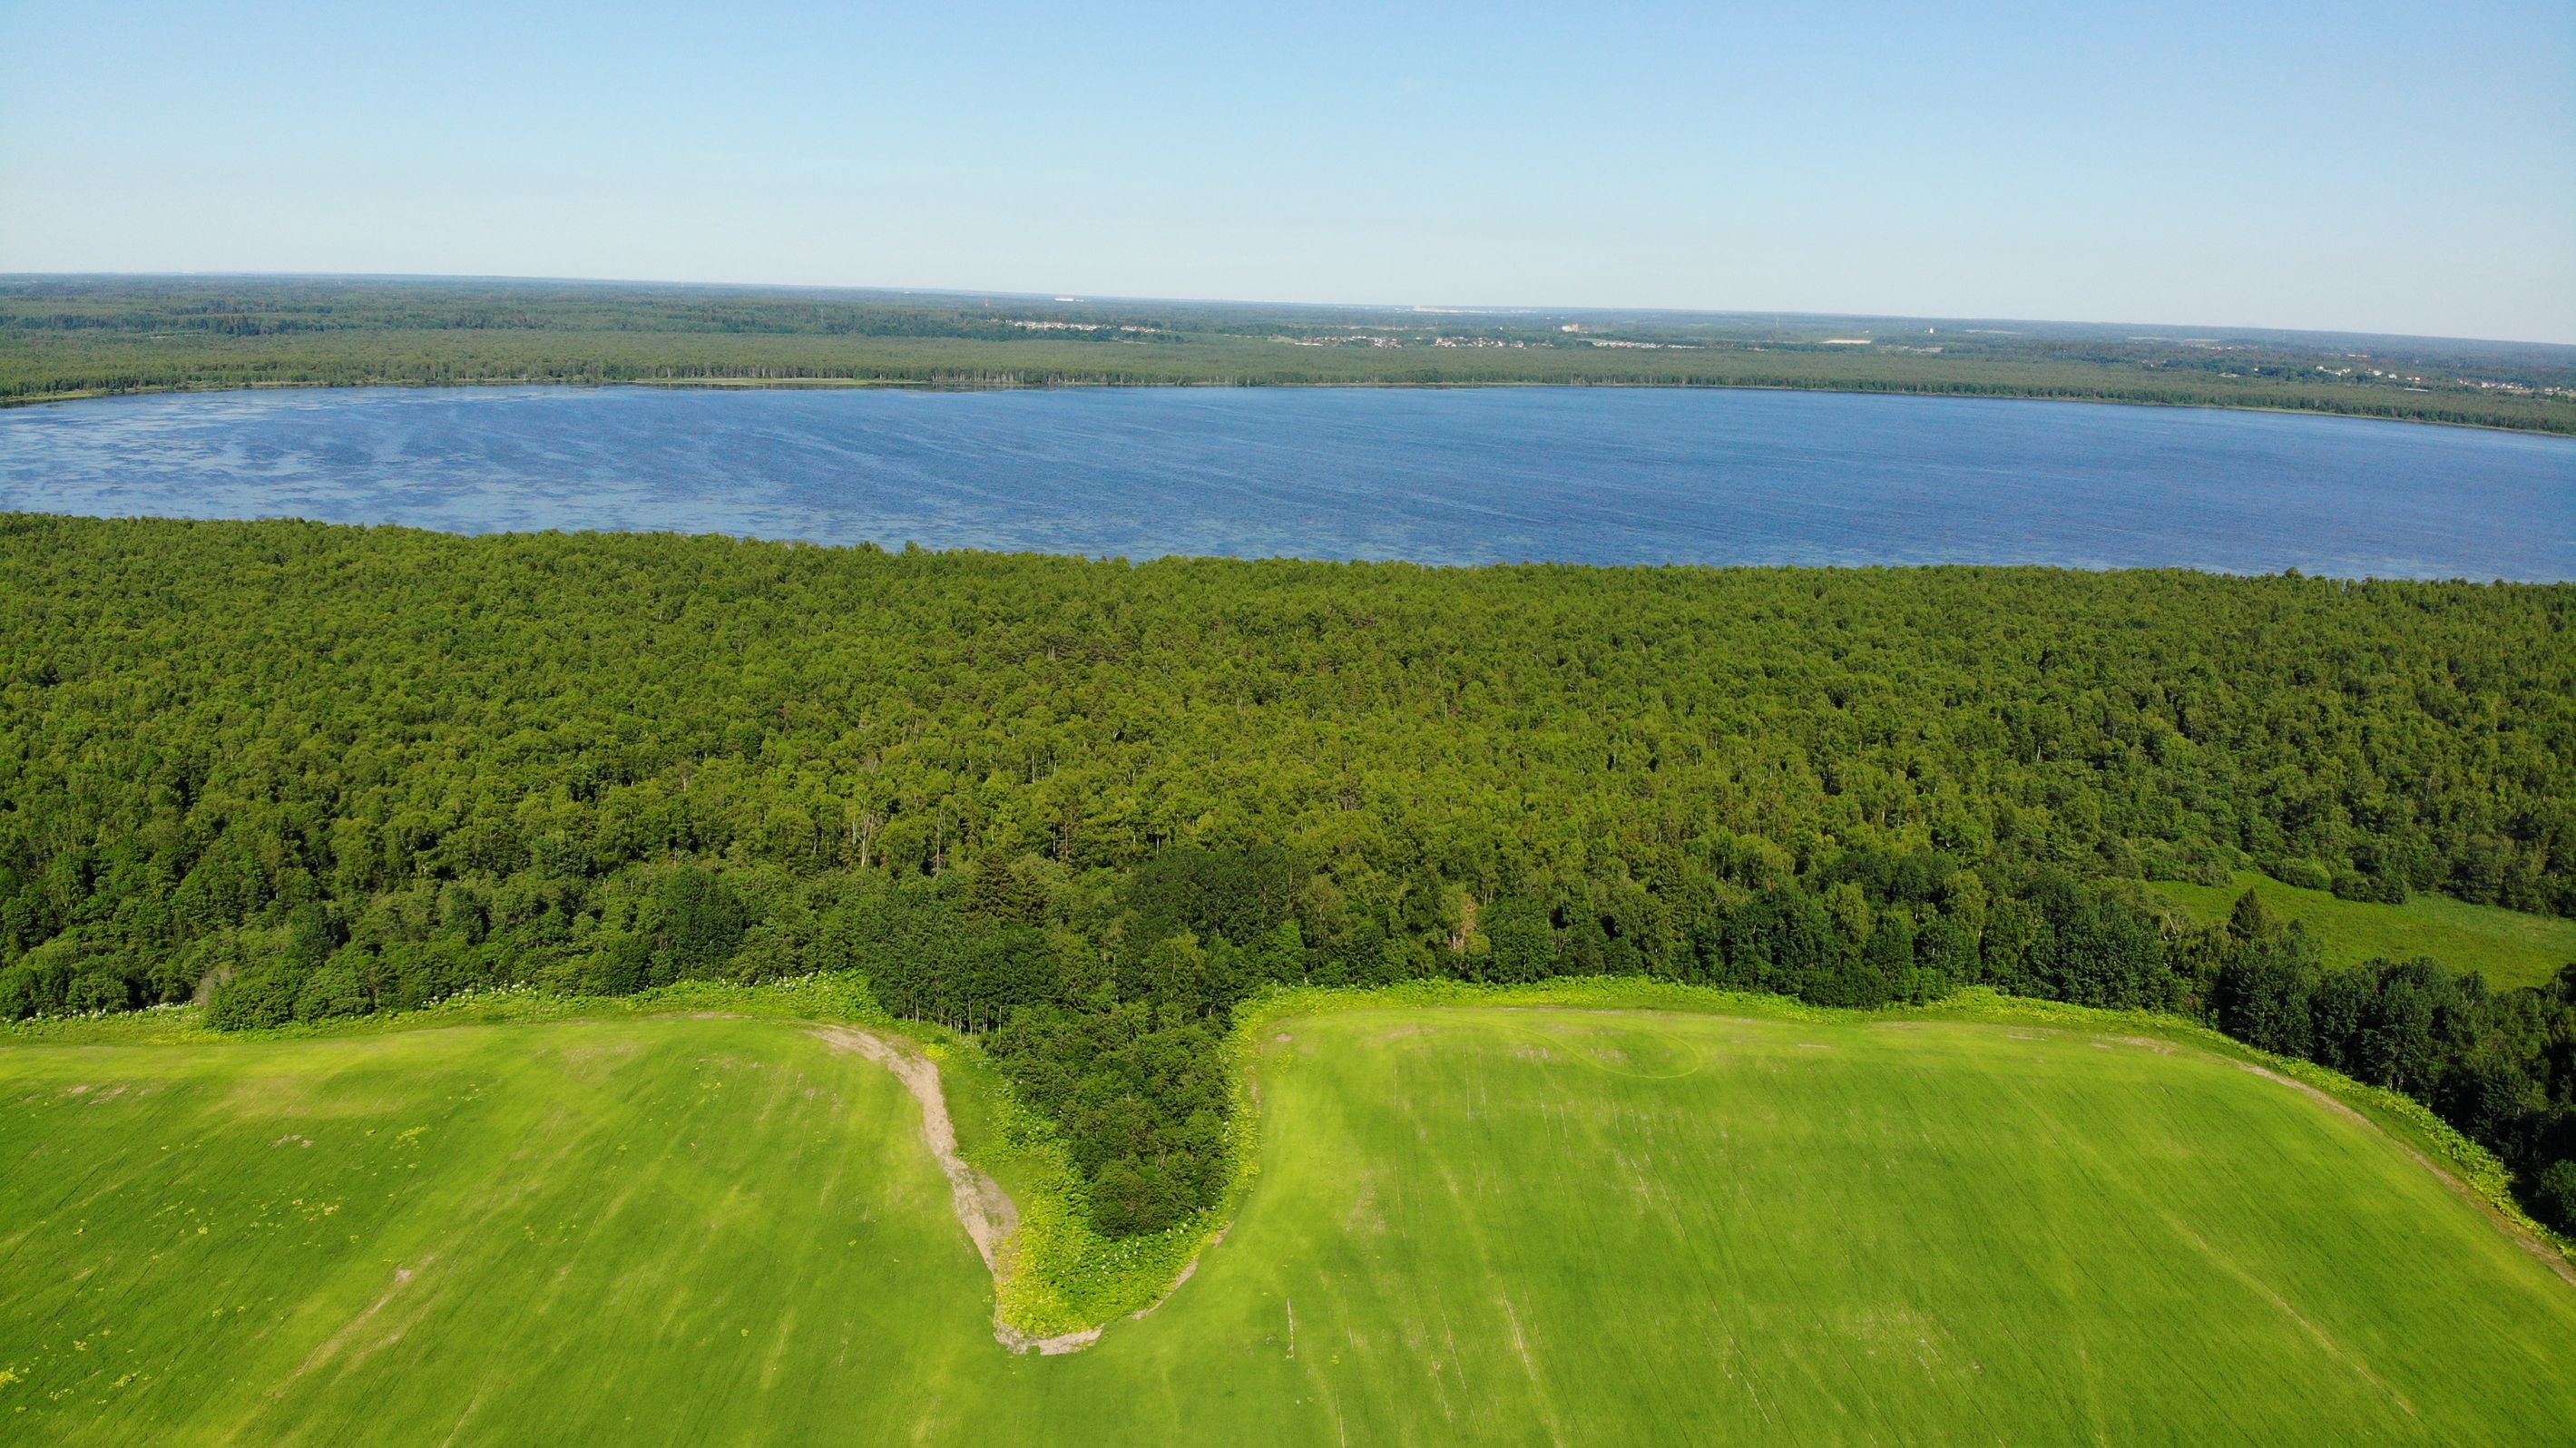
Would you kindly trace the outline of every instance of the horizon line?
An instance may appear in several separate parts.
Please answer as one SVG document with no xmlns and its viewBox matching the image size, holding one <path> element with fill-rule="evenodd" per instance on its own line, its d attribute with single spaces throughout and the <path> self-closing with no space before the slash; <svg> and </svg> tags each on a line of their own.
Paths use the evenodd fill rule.
<svg viewBox="0 0 2576 1448">
<path fill-rule="evenodd" d="M 833 292 L 910 296 L 1024 300 L 1048 304 L 1143 304 L 1330 309 L 1372 312 L 1558 316 L 1586 314 L 1650 314 L 1699 317 L 1901 322 L 1935 324 L 2005 322 L 2064 327 L 2148 327 L 2241 336 L 2256 335 L 2356 338 L 2576 350 L 2576 342 L 2397 332 L 2117 319 L 1752 308 L 1693 307 L 1670 305 L 1558 305 L 1521 303 L 1297 301 L 1228 297 L 1156 296 L 1047 290 L 846 283 L 756 282 L 572 276 L 540 274 L 213 269 L 111 271 L 0 271 L 0 283 L 34 280 L 320 280 L 354 282 L 474 282 L 796 293 Z"/>
</svg>

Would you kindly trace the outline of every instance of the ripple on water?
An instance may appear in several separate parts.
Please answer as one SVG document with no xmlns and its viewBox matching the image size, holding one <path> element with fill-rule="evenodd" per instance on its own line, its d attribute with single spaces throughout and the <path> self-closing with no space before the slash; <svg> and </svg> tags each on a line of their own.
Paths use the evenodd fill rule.
<svg viewBox="0 0 2576 1448">
<path fill-rule="evenodd" d="M 119 397 L 0 411 L 0 508 L 105 515 L 297 517 L 475 532 L 556 529 L 653 530 L 1140 557 L 1174 554 L 1406 559 L 1442 565 L 1537 560 L 1589 563 L 1828 564 L 2011 563 L 2542 580 L 2576 579 L 2576 440 L 2339 418 L 2008 400 L 1679 389 L 1100 389 L 980 393 L 532 388 L 378 389 Z"/>
</svg>

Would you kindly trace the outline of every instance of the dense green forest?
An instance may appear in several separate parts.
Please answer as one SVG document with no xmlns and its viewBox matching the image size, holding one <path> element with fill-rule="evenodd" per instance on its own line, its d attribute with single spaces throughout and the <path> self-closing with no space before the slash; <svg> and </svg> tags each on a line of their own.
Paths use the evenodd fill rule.
<svg viewBox="0 0 2576 1448">
<path fill-rule="evenodd" d="M 2169 1008 L 2419 1096 L 2507 1157 L 2536 1211 L 2565 1226 L 2576 1211 L 2576 976 L 2504 993 L 2435 961 L 2325 969 L 2312 939 L 2250 904 L 2224 925 L 2196 925 L 2144 888 L 2154 878 L 2222 883 L 2246 864 L 2359 901 L 2431 891 L 2538 913 L 2576 912 L 2576 588 L 2010 569 L 1842 570 L 1421 566 L 886 552 L 654 535 L 443 536 L 387 528 L 0 517 L 0 1015 L 113 1009 L 205 997 L 218 1024 L 243 1028 L 407 1006 L 493 984 L 618 993 L 690 975 L 754 980 L 852 968 L 892 1010 L 970 1030 L 1067 1136 L 1106 1229 L 1152 1229 L 1210 1201 L 1228 1101 L 1218 1049 L 1232 1005 L 1266 983 L 1643 973 L 1865 1007 L 1977 983 L 2086 1004 Z"/>
<path fill-rule="evenodd" d="M 2576 433 L 2576 348 L 2269 332 L 2137 335 L 2118 327 L 1681 313 L 1252 306 L 934 294 L 457 280 L 0 277 L 0 403 L 119 392 L 303 384 L 819 382 L 958 386 L 1584 384 L 1777 387 L 2277 408 Z"/>
</svg>

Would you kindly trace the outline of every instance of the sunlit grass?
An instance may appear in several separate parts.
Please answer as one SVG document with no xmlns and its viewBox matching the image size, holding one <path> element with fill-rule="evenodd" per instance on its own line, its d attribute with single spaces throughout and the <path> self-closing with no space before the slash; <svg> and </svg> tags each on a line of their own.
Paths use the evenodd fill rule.
<svg viewBox="0 0 2576 1448">
<path fill-rule="evenodd" d="M 2281 919 L 2303 921 L 2317 936 L 2330 965 L 2351 965 L 2374 959 L 2399 960 L 2426 955 L 2457 971 L 2479 971 L 2497 990 L 2542 983 L 2576 960 L 2576 920 L 2470 904 L 2439 895 L 2418 894 L 2401 905 L 2346 901 L 2326 891 L 2303 889 L 2251 871 L 2238 873 L 2226 887 L 2160 881 L 2150 887 L 2205 922 L 2223 921 L 2244 891 L 2252 888 Z"/>
<path fill-rule="evenodd" d="M 1260 1168 L 1232 1231 L 1166 1305 L 1071 1358 L 1013 1358 L 991 1336 L 992 1289 L 893 1077 L 782 1019 L 578 1018 L 251 1042 L 1 1046 L 0 1437 L 34 1443 L 1550 1443 L 1962 1441 L 2548 1441 L 2576 1410 L 2576 1292 L 2385 1134 L 2230 1060 L 2119 1027 L 1399 1005 L 1269 1021 L 1259 1042 Z"/>
</svg>

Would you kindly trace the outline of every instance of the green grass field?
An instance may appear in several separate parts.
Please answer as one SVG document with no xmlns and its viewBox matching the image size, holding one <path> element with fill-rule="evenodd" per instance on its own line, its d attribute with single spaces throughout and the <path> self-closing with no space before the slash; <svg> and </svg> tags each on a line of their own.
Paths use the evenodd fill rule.
<svg viewBox="0 0 2576 1448">
<path fill-rule="evenodd" d="M 2326 891 L 2303 889 L 2250 871 L 2238 873 L 2227 887 L 2158 881 L 2151 888 L 2204 922 L 2223 922 L 2244 890 L 2253 889 L 2281 919 L 2303 921 L 2317 936 L 2329 965 L 2350 965 L 2373 959 L 2401 960 L 2426 955 L 2458 971 L 2478 971 L 2498 990 L 2543 983 L 2576 959 L 2576 921 L 2472 904 L 2436 895 L 2416 895 L 2402 905 L 2346 901 Z"/>
<path fill-rule="evenodd" d="M 1995 1024 L 1763 1020 L 1639 1012 L 1386 1006 L 1294 1018 L 1263 1029 L 1261 1167 L 1232 1232 L 1166 1305 L 1073 1357 L 1012 1357 L 990 1335 L 991 1280 L 957 1223 L 911 1099 L 886 1071 L 783 1020 L 624 1017 L 203 1044 L 0 1045 L 0 1441 L 67 1444 L 1120 1443 L 2553 1442 L 2576 1420 L 2576 1290 L 2379 1128 L 2217 1055 L 2142 1038 Z"/>
</svg>

